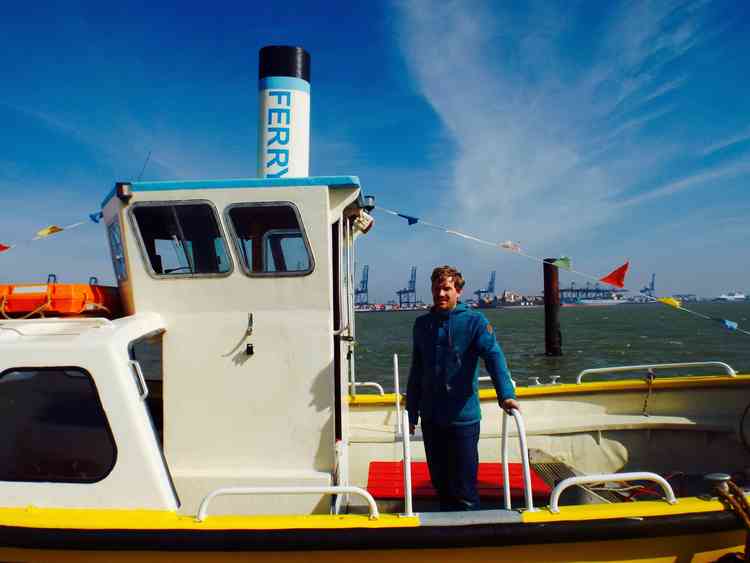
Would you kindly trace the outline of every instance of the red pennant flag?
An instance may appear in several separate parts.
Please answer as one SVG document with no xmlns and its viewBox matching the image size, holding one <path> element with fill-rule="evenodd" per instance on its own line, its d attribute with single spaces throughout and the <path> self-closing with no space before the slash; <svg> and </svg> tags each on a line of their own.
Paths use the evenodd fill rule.
<svg viewBox="0 0 750 563">
<path fill-rule="evenodd" d="M 615 286 L 619 288 L 624 288 L 624 283 L 625 277 L 629 267 L 629 260 L 627 262 L 599 280 L 599 281 Z"/>
<path fill-rule="evenodd" d="M 4 252 L 10 249 L 12 247 L 0 243 L 0 252 Z"/>
</svg>

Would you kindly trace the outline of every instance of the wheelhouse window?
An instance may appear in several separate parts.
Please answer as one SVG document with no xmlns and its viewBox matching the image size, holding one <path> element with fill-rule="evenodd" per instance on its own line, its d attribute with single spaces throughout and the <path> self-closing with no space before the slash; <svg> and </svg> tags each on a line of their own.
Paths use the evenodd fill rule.
<svg viewBox="0 0 750 563">
<path fill-rule="evenodd" d="M 105 413 L 102 407 L 92 378 L 84 369 L 61 367 L 57 368 L 23 368 L 6 370 L 0 374 L 0 425 L 3 435 L 0 445 L 0 481 L 92 483 L 104 479 L 113 467 L 116 459 L 116 448 Z"/>
<path fill-rule="evenodd" d="M 152 274 L 162 276 L 224 275 L 231 272 L 231 264 L 225 239 L 222 235 L 214 209 L 210 204 L 203 202 L 171 202 L 158 204 L 148 203 L 135 204 L 132 213 L 146 258 Z"/>
<path fill-rule="evenodd" d="M 296 207 L 290 203 L 262 203 L 260 204 L 237 204 L 229 207 L 227 213 L 235 238 L 235 243 L 243 264 L 243 269 L 250 275 L 268 275 L 277 276 L 304 275 L 313 271 L 314 263 L 307 239 Z"/>
</svg>

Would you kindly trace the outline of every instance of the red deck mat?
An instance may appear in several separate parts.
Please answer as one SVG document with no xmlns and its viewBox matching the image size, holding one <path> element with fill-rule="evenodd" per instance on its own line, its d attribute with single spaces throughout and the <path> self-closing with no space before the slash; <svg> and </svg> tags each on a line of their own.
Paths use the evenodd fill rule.
<svg viewBox="0 0 750 563">
<path fill-rule="evenodd" d="M 367 490 L 373 497 L 383 499 L 400 499 L 404 498 L 403 475 L 403 461 L 372 461 L 369 466 Z M 498 463 L 480 463 L 478 473 L 478 491 L 481 498 L 503 498 L 502 464 Z M 426 462 L 411 462 L 412 478 L 412 494 L 414 498 L 436 498 L 437 494 L 431 483 Z M 509 463 L 509 472 L 511 497 L 515 499 L 524 498 L 523 486 L 522 465 L 518 463 Z M 536 497 L 549 496 L 551 489 L 533 469 L 531 469 L 531 482 L 532 494 Z"/>
</svg>

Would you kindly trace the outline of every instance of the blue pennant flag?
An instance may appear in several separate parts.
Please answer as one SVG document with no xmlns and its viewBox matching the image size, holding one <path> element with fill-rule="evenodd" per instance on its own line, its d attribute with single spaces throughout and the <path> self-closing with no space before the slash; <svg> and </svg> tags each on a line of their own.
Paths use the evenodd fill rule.
<svg viewBox="0 0 750 563">
<path fill-rule="evenodd" d="M 407 220 L 409 226 L 413 225 L 419 222 L 419 218 L 398 213 L 397 215 Z"/>
<path fill-rule="evenodd" d="M 101 211 L 99 212 L 89 214 L 89 218 L 95 223 L 99 223 L 103 217 L 103 213 Z"/>
<path fill-rule="evenodd" d="M 731 331 L 734 331 L 738 329 L 738 323 L 730 320 L 725 319 L 721 319 L 721 322 L 724 327 Z"/>
</svg>

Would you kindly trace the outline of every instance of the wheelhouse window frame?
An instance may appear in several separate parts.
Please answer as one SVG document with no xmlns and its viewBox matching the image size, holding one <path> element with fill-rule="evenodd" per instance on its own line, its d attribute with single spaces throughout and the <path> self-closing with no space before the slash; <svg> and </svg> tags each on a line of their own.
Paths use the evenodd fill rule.
<svg viewBox="0 0 750 563">
<path fill-rule="evenodd" d="M 128 210 L 128 217 L 136 238 L 142 260 L 148 274 L 152 279 L 160 280 L 215 278 L 222 278 L 231 276 L 234 271 L 234 262 L 230 248 L 229 238 L 225 232 L 218 210 L 212 201 L 204 199 L 192 199 L 188 200 L 174 200 L 142 201 L 134 203 Z M 162 273 L 157 273 L 154 269 L 135 214 L 136 210 L 142 207 L 157 207 L 174 206 L 197 205 L 206 204 L 210 209 L 223 245 L 228 266 L 227 272 L 201 273 L 182 273 L 178 272 Z"/>
<path fill-rule="evenodd" d="M 127 261 L 125 260 L 123 238 L 119 218 L 115 217 L 113 221 L 107 226 L 107 232 L 114 272 L 118 283 L 128 281 L 128 276 Z"/>
<path fill-rule="evenodd" d="M 37 478 L 11 479 L 3 479 L 0 475 L 0 483 L 49 483 L 72 484 L 95 484 L 101 482 L 109 476 L 117 465 L 119 454 L 118 445 L 111 426 L 107 412 L 104 408 L 96 383 L 90 373 L 81 366 L 72 366 L 12 367 L 0 371 L 0 383 L 6 376 L 16 374 L 22 377 L 24 373 L 37 374 L 47 372 L 57 372 L 62 373 L 67 377 L 86 380 L 90 387 L 93 399 L 103 419 L 103 424 L 101 428 L 105 433 L 110 443 L 112 449 L 111 462 L 105 470 L 92 478 L 81 477 L 56 477 L 48 475 L 44 475 Z"/>
<path fill-rule="evenodd" d="M 316 266 L 315 257 L 307 235 L 306 229 L 297 205 L 290 201 L 273 201 L 269 202 L 241 202 L 228 205 L 223 211 L 224 219 L 228 227 L 241 269 L 246 276 L 261 278 L 297 277 L 308 276 L 314 272 Z M 255 207 L 289 207 L 292 211 L 299 227 L 300 237 L 306 250 L 308 258 L 308 268 L 304 270 L 280 271 L 270 271 L 256 272 L 252 271 L 252 263 L 248 264 L 247 256 L 243 245 L 243 241 L 238 234 L 231 216 L 232 210 L 239 208 L 252 208 Z M 265 267 L 266 255 L 265 245 L 268 233 L 276 234 L 284 232 L 291 234 L 293 230 L 280 228 L 272 228 L 265 232 L 262 239 L 263 259 Z"/>
</svg>

